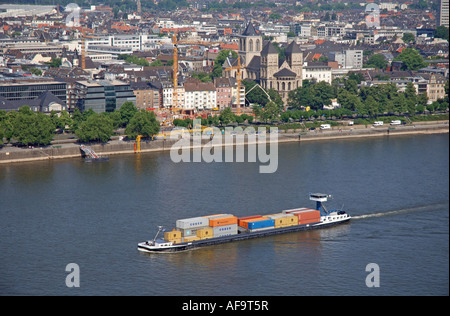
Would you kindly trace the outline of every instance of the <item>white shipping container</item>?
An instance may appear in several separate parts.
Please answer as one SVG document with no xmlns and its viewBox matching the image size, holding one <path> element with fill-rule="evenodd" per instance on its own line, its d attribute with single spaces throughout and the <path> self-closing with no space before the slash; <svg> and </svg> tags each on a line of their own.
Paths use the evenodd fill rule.
<svg viewBox="0 0 450 316">
<path fill-rule="evenodd" d="M 213 237 L 219 237 L 223 236 L 234 235 L 238 233 L 238 225 L 236 224 L 230 224 L 232 225 L 228 225 L 213 227 Z"/>
<path fill-rule="evenodd" d="M 193 218 L 190 218 L 178 220 L 176 222 L 176 227 L 180 229 L 187 229 L 198 228 L 204 226 L 209 226 L 209 219 L 206 217 L 197 217 Z"/>
<path fill-rule="evenodd" d="M 307 208 L 302 207 L 304 208 L 299 208 L 287 210 L 283 210 L 282 213 L 287 214 L 300 211 L 305 210 L 311 210 Z"/>
<path fill-rule="evenodd" d="M 260 231 L 273 229 L 275 228 L 274 226 L 270 226 L 270 227 L 259 228 L 255 229 L 248 229 L 248 232 L 256 232 Z"/>
<path fill-rule="evenodd" d="M 291 214 L 281 214 L 277 215 L 273 215 L 267 216 L 271 219 L 274 219 L 288 217 L 293 215 Z"/>
<path fill-rule="evenodd" d="M 224 218 L 228 217 L 232 217 L 235 215 L 229 214 L 220 214 L 218 215 L 206 216 L 206 218 L 211 219 Z"/>
</svg>

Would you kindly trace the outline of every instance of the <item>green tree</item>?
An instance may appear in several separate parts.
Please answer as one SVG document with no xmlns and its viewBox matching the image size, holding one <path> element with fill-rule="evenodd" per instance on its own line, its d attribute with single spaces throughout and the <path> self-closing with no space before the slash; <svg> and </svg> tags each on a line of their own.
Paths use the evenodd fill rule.
<svg viewBox="0 0 450 316">
<path fill-rule="evenodd" d="M 156 67 L 163 66 L 163 64 L 161 60 L 158 59 L 154 61 L 148 66 L 152 67 Z"/>
<path fill-rule="evenodd" d="M 402 65 L 403 70 L 417 70 L 426 67 L 427 63 L 425 62 L 424 62 L 423 58 L 416 49 L 412 48 L 406 48 L 393 60 L 398 61 L 402 61 L 403 63 L 403 67 Z"/>
<path fill-rule="evenodd" d="M 129 122 L 125 131 L 126 134 L 131 138 L 136 138 L 139 134 L 145 137 L 149 137 L 157 134 L 160 130 L 160 125 L 156 118 L 155 112 L 150 111 L 142 110 L 137 112 Z"/>
<path fill-rule="evenodd" d="M 382 54 L 375 54 L 371 55 L 364 66 L 366 68 L 370 68 L 385 69 L 387 66 L 387 62 L 385 58 Z"/>
<path fill-rule="evenodd" d="M 14 126 L 15 120 L 19 113 L 16 111 L 10 111 L 8 112 L 4 111 L 0 111 L 0 124 L 3 126 L 4 136 L 9 142 L 14 135 Z"/>
<path fill-rule="evenodd" d="M 438 38 L 447 39 L 445 40 L 449 41 L 449 28 L 444 26 L 445 25 L 440 25 L 442 26 L 439 26 L 435 29 L 434 34 L 435 37 Z"/>
<path fill-rule="evenodd" d="M 271 121 L 277 120 L 279 117 L 282 111 L 281 106 L 272 101 L 268 102 L 270 103 L 267 103 L 263 110 L 261 117 L 266 122 L 270 120 Z"/>
<path fill-rule="evenodd" d="M 415 38 L 415 36 L 411 33 L 404 33 L 402 39 L 405 43 L 414 42 Z"/>
<path fill-rule="evenodd" d="M 53 56 L 50 62 L 46 62 L 46 64 L 48 64 L 50 68 L 58 68 L 60 67 L 62 63 L 62 59 L 60 58 L 53 58 Z"/>
<path fill-rule="evenodd" d="M 331 99 L 335 98 L 337 97 L 335 88 L 328 83 L 323 81 L 316 83 L 312 83 L 307 80 L 303 80 L 303 86 L 296 89 L 288 93 L 288 106 L 293 108 L 308 107 L 308 106 L 315 110 L 322 109 L 324 105 L 328 105 L 331 104 Z"/>
<path fill-rule="evenodd" d="M 223 68 L 222 67 L 227 57 L 231 54 L 232 58 L 238 58 L 238 54 L 235 51 L 231 50 L 222 50 L 216 58 L 214 62 L 214 66 L 211 75 L 213 78 L 218 77 L 222 77 Z"/>
<path fill-rule="evenodd" d="M 55 127 L 50 117 L 42 113 L 35 113 L 27 106 L 23 106 L 19 109 L 17 117 L 15 117 L 13 135 L 19 144 L 26 145 L 48 145 L 52 140 L 54 135 Z"/>
<path fill-rule="evenodd" d="M 135 115 L 138 111 L 138 110 L 133 102 L 129 101 L 123 103 L 120 108 L 119 111 L 121 118 L 121 122 L 122 126 L 126 126 L 129 122 Z"/>
<path fill-rule="evenodd" d="M 108 141 L 113 134 L 113 120 L 107 116 L 94 113 L 88 117 L 86 121 L 82 122 L 78 128 L 75 133 L 78 138 L 83 142 L 92 142 L 99 141 L 104 143 Z"/>
<path fill-rule="evenodd" d="M 234 115 L 231 110 L 231 108 L 227 107 L 220 113 L 219 118 L 220 121 L 222 125 L 227 125 L 234 120 Z"/>
<path fill-rule="evenodd" d="M 362 73 L 358 72 L 351 72 L 348 77 L 349 80 L 353 80 L 357 82 L 359 85 L 363 80 L 364 82 L 364 75 Z"/>
<path fill-rule="evenodd" d="M 72 119 L 69 114 L 66 110 L 64 110 L 60 112 L 60 114 L 58 120 L 60 128 L 64 131 L 66 130 L 66 127 L 70 127 L 72 124 Z"/>
<path fill-rule="evenodd" d="M 76 131 L 84 120 L 83 116 L 80 111 L 79 108 L 75 108 L 73 111 L 72 116 L 72 121 L 70 127 L 70 128 L 72 131 Z"/>
<path fill-rule="evenodd" d="M 341 107 L 352 111 L 355 111 L 358 106 L 361 102 L 360 98 L 356 95 L 350 92 L 345 89 L 344 89 L 339 92 L 337 99 Z"/>
<path fill-rule="evenodd" d="M 192 77 L 197 79 L 203 82 L 211 82 L 212 80 L 210 74 L 202 72 L 194 72 L 192 75 Z"/>
</svg>

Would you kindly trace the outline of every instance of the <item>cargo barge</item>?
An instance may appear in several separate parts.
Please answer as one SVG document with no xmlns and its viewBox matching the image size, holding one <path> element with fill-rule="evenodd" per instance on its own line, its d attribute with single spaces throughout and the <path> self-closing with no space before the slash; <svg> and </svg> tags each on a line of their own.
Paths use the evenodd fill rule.
<svg viewBox="0 0 450 316">
<path fill-rule="evenodd" d="M 164 239 L 158 239 L 159 234 L 163 231 L 163 227 L 159 225 L 159 229 L 153 240 L 138 243 L 138 250 L 142 252 L 148 252 L 152 253 L 159 252 L 174 252 L 190 250 L 196 248 L 231 242 L 299 231 L 317 229 L 341 224 L 349 221 L 352 217 L 341 209 L 327 210 L 322 203 L 327 201 L 331 196 L 326 194 L 316 193 L 309 196 L 311 201 L 316 201 L 316 209 L 301 208 L 295 209 L 285 210 L 280 213 L 267 215 L 257 215 L 239 218 L 229 214 L 218 214 L 179 220 L 176 221 L 176 228 L 168 232 L 164 232 Z"/>
</svg>

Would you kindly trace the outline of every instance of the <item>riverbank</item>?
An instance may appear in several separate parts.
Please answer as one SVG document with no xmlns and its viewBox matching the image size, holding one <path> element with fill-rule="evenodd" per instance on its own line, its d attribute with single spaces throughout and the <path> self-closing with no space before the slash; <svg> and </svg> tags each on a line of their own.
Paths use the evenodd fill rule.
<svg viewBox="0 0 450 316">
<path fill-rule="evenodd" d="M 405 135 L 445 133 L 449 133 L 449 121 L 438 121 L 436 122 L 422 122 L 411 125 L 376 127 L 357 126 L 326 130 L 319 130 L 304 132 L 293 130 L 288 130 L 284 133 L 278 133 L 278 143 L 291 142 L 318 141 L 322 140 L 376 137 L 387 137 Z M 71 158 L 81 158 L 82 154 L 78 143 L 53 142 L 50 146 L 35 148 L 21 148 L 9 146 L 5 146 L 0 149 L 0 164 L 31 161 Z M 116 139 L 104 144 L 91 144 L 92 149 L 99 155 L 106 156 L 120 154 L 133 154 L 135 141 L 125 141 Z M 170 150 L 177 141 L 168 139 L 157 139 L 155 140 L 141 141 L 141 152 L 166 151 Z M 210 142 L 209 137 L 202 139 L 202 146 Z M 271 138 L 268 134 L 259 136 L 264 138 L 268 142 Z M 242 144 L 248 144 L 247 138 L 242 138 Z M 225 144 L 224 139 L 222 144 Z"/>
</svg>

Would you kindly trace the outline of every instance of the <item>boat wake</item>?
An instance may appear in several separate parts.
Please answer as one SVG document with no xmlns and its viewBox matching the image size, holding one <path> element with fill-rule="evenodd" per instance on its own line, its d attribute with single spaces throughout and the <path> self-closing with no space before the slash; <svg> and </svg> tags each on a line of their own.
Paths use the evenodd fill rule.
<svg viewBox="0 0 450 316">
<path fill-rule="evenodd" d="M 396 210 L 384 212 L 380 212 L 376 213 L 360 215 L 352 216 L 352 220 L 364 219 L 369 218 L 377 217 L 390 216 L 398 215 L 406 213 L 416 212 L 420 211 L 423 212 L 435 210 L 445 206 L 448 206 L 448 202 L 444 203 L 443 203 L 428 205 L 415 207 L 411 208 Z"/>
</svg>

